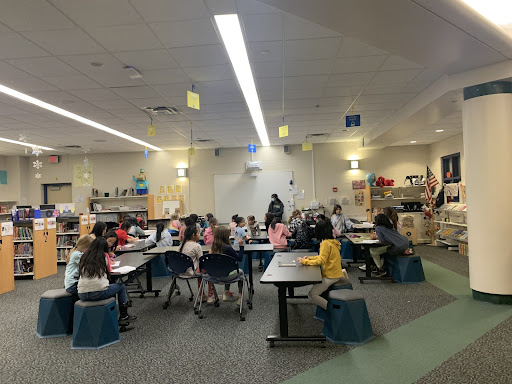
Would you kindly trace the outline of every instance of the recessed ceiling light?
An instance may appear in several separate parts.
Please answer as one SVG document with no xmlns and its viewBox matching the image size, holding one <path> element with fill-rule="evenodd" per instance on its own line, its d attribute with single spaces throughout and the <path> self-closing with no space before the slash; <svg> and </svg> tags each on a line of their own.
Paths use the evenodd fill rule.
<svg viewBox="0 0 512 384">
<path fill-rule="evenodd" d="M 104 64 L 100 62 L 90 62 L 90 65 L 94 67 L 102 67 Z"/>
<path fill-rule="evenodd" d="M 53 105 L 7 87 L 0 84 L 0 92 L 12 97 L 37 106 L 50 111 L 69 118 L 84 124 L 130 141 L 149 148 L 159 151 L 164 151 L 160 148 L 128 135 L 88 119 Z"/>
<path fill-rule="evenodd" d="M 250 112 L 252 119 L 261 142 L 263 146 L 270 146 L 268 135 L 252 72 L 247 53 L 246 47 L 242 33 L 238 16 L 237 14 L 228 14 L 226 15 L 215 15 L 215 20 L 237 78 L 239 84 Z"/>
<path fill-rule="evenodd" d="M 413 144 L 417 142 L 418 141 L 413 140 L 409 142 L 412 144 Z"/>
<path fill-rule="evenodd" d="M 441 129 L 437 129 L 439 130 L 436 130 L 436 132 L 442 132 L 445 130 Z"/>
</svg>

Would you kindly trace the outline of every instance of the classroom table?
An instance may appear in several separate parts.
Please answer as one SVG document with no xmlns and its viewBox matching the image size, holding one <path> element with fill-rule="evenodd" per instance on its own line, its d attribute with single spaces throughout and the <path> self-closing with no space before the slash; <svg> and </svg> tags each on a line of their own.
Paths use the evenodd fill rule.
<svg viewBox="0 0 512 384">
<path fill-rule="evenodd" d="M 144 235 L 139 236 L 140 238 L 144 237 L 145 238 L 150 236 L 155 233 L 156 233 L 156 229 L 147 229 L 149 230 L 144 230 Z"/>
<path fill-rule="evenodd" d="M 127 243 L 119 248 L 119 250 L 116 250 L 115 253 L 117 255 L 121 255 L 125 253 L 139 252 L 143 252 L 147 250 L 149 246 L 145 244 L 145 240 L 140 240 L 132 243 Z"/>
<path fill-rule="evenodd" d="M 366 270 L 366 275 L 358 278 L 361 284 L 367 280 L 381 281 L 385 281 L 394 282 L 394 278 L 388 276 L 380 277 L 376 277 L 371 275 L 371 261 L 370 248 L 375 247 L 379 247 L 388 245 L 392 245 L 390 244 L 382 243 L 377 240 L 371 240 L 371 233 L 366 233 L 348 234 L 344 234 L 352 243 L 354 247 L 354 259 L 356 256 L 356 251 L 355 247 L 361 247 L 363 254 L 365 258 Z"/>
<path fill-rule="evenodd" d="M 291 253 L 276 253 L 267 269 L 260 280 L 260 284 L 272 284 L 278 287 L 278 295 L 279 315 L 280 335 L 270 335 L 265 340 L 270 343 L 270 347 L 274 347 L 274 342 L 279 341 L 316 341 L 325 342 L 325 336 L 321 335 L 309 336 L 290 336 L 288 332 L 287 298 L 303 298 L 308 296 L 286 296 L 287 289 L 292 290 L 297 287 L 319 283 L 322 281 L 321 270 L 319 266 L 309 266 L 299 265 L 295 262 L 298 257 L 311 256 L 316 256 L 317 254 L 313 252 L 295 252 Z M 294 264 L 298 266 L 278 266 L 282 263 L 287 264 Z"/>
<path fill-rule="evenodd" d="M 372 223 L 367 222 L 363 222 L 359 224 L 353 224 L 352 229 L 353 227 L 356 231 L 357 232 L 368 232 L 376 226 Z"/>
<path fill-rule="evenodd" d="M 259 236 L 250 236 L 251 239 L 255 241 L 257 241 L 261 243 L 269 243 L 269 237 L 266 235 L 261 235 Z"/>
<path fill-rule="evenodd" d="M 162 255 L 166 253 L 168 251 L 174 251 L 179 252 L 180 250 L 180 246 L 170 246 L 166 247 L 156 247 L 151 249 L 144 252 L 145 255 Z M 203 253 L 207 252 L 211 249 L 211 245 L 201 245 L 201 247 L 203 251 Z"/>
<path fill-rule="evenodd" d="M 115 258 L 116 262 L 120 262 L 119 266 L 112 269 L 111 276 L 120 279 L 125 285 L 129 284 L 144 273 L 146 274 L 146 290 L 140 289 L 141 290 L 130 291 L 127 293 L 140 293 L 140 297 L 143 298 L 145 293 L 150 292 L 155 294 L 155 297 L 158 297 L 161 290 L 154 290 L 152 286 L 152 276 L 151 261 L 156 255 L 153 254 L 147 255 L 142 252 L 127 252 Z M 130 266 L 137 269 L 127 273 L 122 273 L 116 272 L 116 268 Z M 124 277 L 128 277 L 123 282 L 122 278 Z"/>
</svg>

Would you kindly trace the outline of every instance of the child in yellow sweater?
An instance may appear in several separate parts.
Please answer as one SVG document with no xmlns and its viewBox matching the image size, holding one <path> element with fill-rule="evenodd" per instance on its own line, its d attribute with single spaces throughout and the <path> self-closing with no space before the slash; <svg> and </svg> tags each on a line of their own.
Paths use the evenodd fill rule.
<svg viewBox="0 0 512 384">
<path fill-rule="evenodd" d="M 329 220 L 323 220 L 315 226 L 315 235 L 318 240 L 321 241 L 319 255 L 317 256 L 306 256 L 302 258 L 298 258 L 298 262 L 307 265 L 317 265 L 321 266 L 322 282 L 313 285 L 308 295 L 311 301 L 324 309 L 327 309 L 327 300 L 319 296 L 324 292 L 333 284 L 343 277 L 341 262 L 340 250 L 341 246 L 340 242 L 333 238 L 333 228 Z"/>
</svg>

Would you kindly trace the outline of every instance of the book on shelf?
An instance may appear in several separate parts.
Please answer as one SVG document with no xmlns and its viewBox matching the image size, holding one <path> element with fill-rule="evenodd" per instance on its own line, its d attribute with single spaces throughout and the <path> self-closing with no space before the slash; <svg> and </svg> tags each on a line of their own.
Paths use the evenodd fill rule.
<svg viewBox="0 0 512 384">
<path fill-rule="evenodd" d="M 14 245 L 14 257 L 32 257 L 33 255 L 33 249 L 32 244 L 26 243 L 20 243 Z"/>
<path fill-rule="evenodd" d="M 32 228 L 26 227 L 14 227 L 13 230 L 13 236 L 14 240 L 32 240 L 32 236 L 33 232 Z"/>
<path fill-rule="evenodd" d="M 73 246 L 74 247 L 75 246 L 78 239 L 78 235 L 64 235 L 62 236 L 58 236 L 57 239 L 57 247 Z"/>
<path fill-rule="evenodd" d="M 57 225 L 57 233 L 76 232 L 78 233 L 79 231 L 79 224 L 77 223 L 62 222 L 58 222 Z"/>
<path fill-rule="evenodd" d="M 28 259 L 24 259 L 22 260 L 14 260 L 14 274 L 19 275 L 27 273 L 32 273 L 33 269 L 32 260 Z"/>
<path fill-rule="evenodd" d="M 72 249 L 58 249 L 57 252 L 57 261 L 66 261 L 67 257 L 69 254 L 71 250 Z"/>
</svg>

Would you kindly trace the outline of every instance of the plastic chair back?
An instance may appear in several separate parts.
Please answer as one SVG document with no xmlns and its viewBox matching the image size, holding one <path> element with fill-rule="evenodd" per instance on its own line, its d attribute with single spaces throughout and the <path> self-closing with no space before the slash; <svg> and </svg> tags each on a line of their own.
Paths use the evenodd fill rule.
<svg viewBox="0 0 512 384">
<path fill-rule="evenodd" d="M 224 278 L 228 277 L 231 272 L 238 269 L 238 261 L 233 257 L 228 255 L 220 254 L 207 254 L 202 256 L 199 260 L 199 267 L 200 271 L 204 271 L 206 273 L 210 276 L 216 278 Z"/>
<path fill-rule="evenodd" d="M 166 263 L 169 269 L 172 273 L 180 275 L 185 273 L 190 268 L 194 269 L 194 265 L 192 259 L 188 256 L 180 252 L 174 251 L 166 251 L 165 255 Z"/>
</svg>

